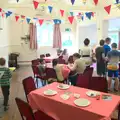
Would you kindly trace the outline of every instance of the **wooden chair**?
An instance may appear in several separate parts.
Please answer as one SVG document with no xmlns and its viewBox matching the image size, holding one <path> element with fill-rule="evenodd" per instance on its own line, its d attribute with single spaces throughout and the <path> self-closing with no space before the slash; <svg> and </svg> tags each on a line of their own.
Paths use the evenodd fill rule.
<svg viewBox="0 0 120 120">
<path fill-rule="evenodd" d="M 43 112 L 41 111 L 40 110 L 33 113 L 33 112 L 29 104 L 26 102 L 18 98 L 15 98 L 16 103 L 20 113 L 22 120 L 55 120 Z"/>
</svg>

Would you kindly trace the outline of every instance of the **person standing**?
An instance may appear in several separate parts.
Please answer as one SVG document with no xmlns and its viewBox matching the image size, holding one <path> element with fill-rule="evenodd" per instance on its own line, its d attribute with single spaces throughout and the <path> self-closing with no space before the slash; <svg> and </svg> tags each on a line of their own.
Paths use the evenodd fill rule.
<svg viewBox="0 0 120 120">
<path fill-rule="evenodd" d="M 85 62 L 87 67 L 91 65 L 92 63 L 92 50 L 90 46 L 89 47 L 90 41 L 87 37 L 84 41 L 84 45 L 85 46 L 81 47 L 80 52 L 81 57 L 83 58 Z"/>
<path fill-rule="evenodd" d="M 112 51 L 108 52 L 107 58 L 108 56 L 108 61 L 109 61 L 107 66 L 108 72 L 108 90 L 110 91 L 112 80 L 113 76 L 115 81 L 114 87 L 114 91 L 117 92 L 118 92 L 119 84 L 118 73 L 119 75 L 119 67 L 120 53 L 117 49 L 117 45 L 118 44 L 114 43 L 112 45 Z"/>
<path fill-rule="evenodd" d="M 3 102 L 4 107 L 4 111 L 8 110 L 8 104 L 10 89 L 10 82 L 11 76 L 12 78 L 11 71 L 10 72 L 9 68 L 5 67 L 6 60 L 4 58 L 0 58 L 0 73 L 2 73 L 2 75 L 0 77 L 0 82 L 2 93 L 4 97 L 4 104 Z"/>
<path fill-rule="evenodd" d="M 105 68 L 106 70 L 105 65 L 105 55 L 103 45 L 104 47 L 104 40 L 100 40 L 100 44 L 99 42 L 100 46 L 98 47 L 97 47 L 95 51 L 97 64 L 97 74 L 100 76 L 105 76 Z"/>
<path fill-rule="evenodd" d="M 110 46 L 109 46 L 111 42 L 111 38 L 107 37 L 105 40 L 105 43 L 103 47 L 104 47 L 105 56 L 105 58 L 110 50 L 111 52 L 111 50 Z"/>
</svg>

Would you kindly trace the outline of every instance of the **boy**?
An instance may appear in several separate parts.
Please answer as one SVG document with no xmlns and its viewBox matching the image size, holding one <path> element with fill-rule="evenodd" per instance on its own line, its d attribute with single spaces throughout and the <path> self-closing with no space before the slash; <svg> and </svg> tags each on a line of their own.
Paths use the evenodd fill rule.
<svg viewBox="0 0 120 120">
<path fill-rule="evenodd" d="M 100 44 L 99 42 L 100 46 L 96 48 L 95 53 L 96 53 L 97 65 L 97 74 L 100 76 L 105 76 L 105 68 L 106 70 L 105 65 L 105 60 L 104 47 L 103 49 L 104 44 L 104 40 L 100 40 Z"/>
<path fill-rule="evenodd" d="M 9 69 L 5 67 L 6 61 L 4 58 L 0 58 L 0 74 L 1 72 L 0 78 L 0 82 L 2 93 L 4 97 L 4 104 L 3 102 L 4 107 L 4 111 L 8 110 L 8 104 L 9 96 L 10 84 L 10 80 L 12 76 L 10 70 Z"/>
<path fill-rule="evenodd" d="M 108 88 L 109 92 L 110 90 L 112 79 L 113 76 L 115 78 L 114 91 L 117 92 L 118 92 L 119 82 L 118 76 L 119 70 L 118 72 L 119 66 L 118 65 L 120 58 L 120 53 L 117 49 L 117 45 L 118 44 L 114 43 L 112 45 L 112 51 L 108 52 L 108 55 L 107 56 L 109 61 L 107 66 L 108 72 Z"/>
</svg>

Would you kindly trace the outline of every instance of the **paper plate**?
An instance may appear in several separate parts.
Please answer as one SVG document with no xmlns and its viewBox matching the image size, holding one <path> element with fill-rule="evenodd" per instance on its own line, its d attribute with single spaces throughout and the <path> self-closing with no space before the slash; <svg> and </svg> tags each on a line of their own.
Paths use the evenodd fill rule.
<svg viewBox="0 0 120 120">
<path fill-rule="evenodd" d="M 97 97 L 95 96 L 100 95 L 100 92 L 94 91 L 87 91 L 86 94 L 90 97 Z"/>
<path fill-rule="evenodd" d="M 69 85 L 65 84 L 61 84 L 56 87 L 63 90 L 69 89 L 71 87 Z"/>
<path fill-rule="evenodd" d="M 58 94 L 56 93 L 58 92 L 50 89 L 49 89 L 45 91 L 44 90 L 44 95 L 51 96 Z"/>
<path fill-rule="evenodd" d="M 85 107 L 91 104 L 92 103 L 88 100 L 83 98 L 78 98 L 80 99 L 76 99 L 74 102 L 74 104 L 80 107 Z"/>
</svg>

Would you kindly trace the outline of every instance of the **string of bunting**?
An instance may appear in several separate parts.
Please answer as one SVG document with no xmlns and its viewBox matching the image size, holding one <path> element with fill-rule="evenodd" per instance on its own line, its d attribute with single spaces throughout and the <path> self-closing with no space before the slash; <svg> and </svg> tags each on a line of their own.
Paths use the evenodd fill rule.
<svg viewBox="0 0 120 120">
<path fill-rule="evenodd" d="M 88 12 L 84 13 L 78 13 L 77 18 L 82 20 L 83 22 L 85 15 L 90 21 L 91 19 L 91 18 L 95 16 L 95 13 L 93 12 Z M 26 19 L 26 22 L 29 24 L 30 23 L 32 19 L 31 18 L 27 17 L 23 15 L 16 15 L 15 13 L 15 18 L 16 22 L 19 21 L 20 17 L 22 20 L 22 21 Z M 14 13 L 10 11 L 4 12 L 5 11 L 1 8 L 0 7 L 0 12 L 2 17 L 4 17 L 4 15 L 6 15 L 6 19 L 7 18 L 13 14 Z M 74 13 L 70 11 L 70 16 L 68 16 L 68 19 L 71 24 L 73 23 L 75 17 Z M 111 5 L 107 5 L 109 6 L 105 6 L 104 9 L 109 15 L 111 10 Z M 44 21 L 44 19 L 34 18 L 33 19 L 34 20 L 38 22 L 39 22 L 40 25 L 42 25 Z M 37 9 L 40 3 L 37 1 L 33 0 L 33 4 L 35 9 Z M 62 21 L 58 19 L 53 19 L 54 24 L 58 24 L 59 22 L 59 25 Z M 47 6 L 50 14 L 52 13 L 53 9 L 53 7 L 51 6 Z M 60 10 L 61 17 L 63 17 L 65 12 L 65 10 L 61 9 Z M 100 0 L 93 0 L 95 5 L 97 5 L 99 1 Z M 115 0 L 115 4 L 119 4 L 120 2 L 120 0 Z M 76 0 L 71 0 L 72 5 L 74 5 L 75 1 Z M 83 0 L 83 3 L 86 4 L 87 0 Z M 19 2 L 19 0 L 16 1 Z"/>
</svg>

